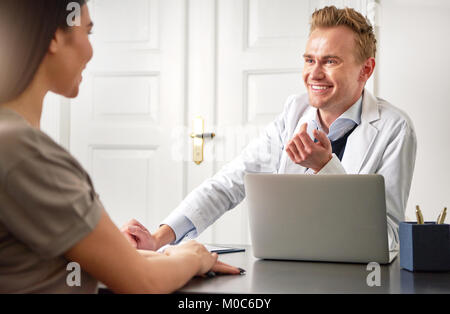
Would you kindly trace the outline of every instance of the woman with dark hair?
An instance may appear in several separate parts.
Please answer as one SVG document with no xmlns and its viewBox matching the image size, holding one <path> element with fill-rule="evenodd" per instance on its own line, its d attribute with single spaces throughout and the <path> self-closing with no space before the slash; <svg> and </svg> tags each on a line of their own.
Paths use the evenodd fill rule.
<svg viewBox="0 0 450 314">
<path fill-rule="evenodd" d="M 0 293 L 96 293 L 98 280 L 102 282 L 115 292 L 132 293 L 169 293 L 181 287 L 194 276 L 204 274 L 210 270 L 231 274 L 239 274 L 239 269 L 217 261 L 217 254 L 210 254 L 204 246 L 194 241 L 167 250 L 162 254 L 150 251 L 138 251 L 132 247 L 108 217 L 87 173 L 70 154 L 39 129 L 43 102 L 46 93 L 50 91 L 68 97 L 76 97 L 82 77 L 82 71 L 94 54 L 88 37 L 93 25 L 85 1 L 51 0 L 0 0 Z M 81 9 L 80 26 L 68 26 L 72 11 L 68 10 L 68 4 L 78 3 Z M 73 265 L 81 265 L 81 280 L 73 287 L 66 281 L 71 273 Z"/>
</svg>

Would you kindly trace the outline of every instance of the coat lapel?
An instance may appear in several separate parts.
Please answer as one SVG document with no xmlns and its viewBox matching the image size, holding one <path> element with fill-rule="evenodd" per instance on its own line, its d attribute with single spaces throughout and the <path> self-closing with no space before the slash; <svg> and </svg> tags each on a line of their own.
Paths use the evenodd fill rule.
<svg viewBox="0 0 450 314">
<path fill-rule="evenodd" d="M 348 174 L 359 174 L 363 164 L 366 159 L 371 147 L 374 142 L 377 135 L 378 131 L 371 123 L 379 119 L 379 114 L 377 100 L 370 92 L 365 89 L 362 106 L 361 119 L 361 123 L 348 138 L 343 158 L 341 163 Z"/>
</svg>

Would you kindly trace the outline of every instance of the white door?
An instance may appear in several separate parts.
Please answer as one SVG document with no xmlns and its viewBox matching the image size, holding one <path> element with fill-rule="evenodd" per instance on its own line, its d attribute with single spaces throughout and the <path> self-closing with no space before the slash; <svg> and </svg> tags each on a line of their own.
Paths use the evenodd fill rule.
<svg viewBox="0 0 450 314">
<path fill-rule="evenodd" d="M 247 143 L 281 112 L 285 99 L 292 94 L 305 92 L 301 77 L 302 58 L 309 28 L 309 18 L 314 9 L 329 4 L 354 7 L 365 13 L 369 0 L 341 1 L 301 0 L 131 0 L 126 2 L 117 0 L 92 0 L 88 2 L 95 25 L 92 39 L 95 50 L 94 57 L 85 72 L 79 97 L 70 104 L 70 113 L 65 99 L 59 113 L 63 123 L 48 124 L 48 130 L 59 130 L 60 134 L 54 136 L 76 156 L 90 173 L 103 203 L 118 227 L 133 217 L 140 220 L 152 231 L 167 214 L 177 206 L 184 196 L 237 155 Z M 246 206 L 245 202 L 226 214 L 200 236 L 202 242 L 229 244 L 250 243 Z M 202 116 L 205 120 L 205 132 L 216 132 L 216 138 L 205 142 L 205 159 L 199 166 L 192 161 L 192 140 L 189 136 L 195 116 Z M 63 129 L 67 122 L 70 117 L 70 130 Z M 49 97 L 49 109 L 55 97 Z"/>
<path fill-rule="evenodd" d="M 179 203 L 183 196 L 183 163 L 171 157 L 172 144 L 171 131 L 184 123 L 184 98 L 185 2 L 177 0 L 93 0 L 88 3 L 94 24 L 94 33 L 91 38 L 94 48 L 94 57 L 85 72 L 79 97 L 71 103 L 71 127 L 70 150 L 90 173 L 97 191 L 107 211 L 118 226 L 134 217 L 154 231 L 159 222 Z"/>
</svg>

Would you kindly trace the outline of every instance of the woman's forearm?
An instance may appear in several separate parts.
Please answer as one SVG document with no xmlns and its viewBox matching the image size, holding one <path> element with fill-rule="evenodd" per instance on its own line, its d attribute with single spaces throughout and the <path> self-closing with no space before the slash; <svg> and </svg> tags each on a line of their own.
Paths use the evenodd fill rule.
<svg viewBox="0 0 450 314">
<path fill-rule="evenodd" d="M 193 277 L 199 272 L 200 266 L 199 258 L 194 254 L 182 254 L 167 256 L 163 254 L 150 256 L 146 256 L 147 266 L 146 264 L 148 289 L 145 293 L 170 293 L 182 287 Z"/>
<path fill-rule="evenodd" d="M 106 212 L 103 212 L 100 221 L 93 231 L 64 254 L 68 260 L 79 263 L 82 268 L 107 286 L 116 293 L 167 293 L 172 292 L 181 287 L 191 278 L 199 272 L 202 257 L 193 250 L 180 251 L 169 256 L 155 252 L 148 251 L 146 255 L 140 254 L 130 245 L 110 219 Z"/>
</svg>

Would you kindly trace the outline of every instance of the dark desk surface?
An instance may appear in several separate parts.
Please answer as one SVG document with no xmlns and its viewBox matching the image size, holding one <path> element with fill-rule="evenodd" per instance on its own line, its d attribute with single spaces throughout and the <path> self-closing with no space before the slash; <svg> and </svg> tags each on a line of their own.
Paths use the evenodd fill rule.
<svg viewBox="0 0 450 314">
<path fill-rule="evenodd" d="M 217 276 L 213 278 L 195 278 L 179 291 L 179 293 L 194 293 L 259 294 L 325 293 L 450 293 L 450 272 L 436 273 L 413 273 L 400 268 L 399 256 L 389 265 L 381 265 L 381 286 L 368 287 L 367 278 L 372 270 L 367 270 L 367 264 L 355 264 L 310 262 L 262 260 L 255 258 L 252 253 L 251 246 L 243 246 L 229 245 L 233 247 L 244 247 L 247 251 L 240 253 L 219 254 L 219 260 L 247 270 L 246 276 Z"/>
</svg>

